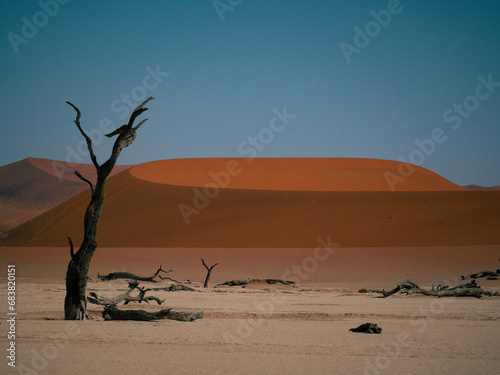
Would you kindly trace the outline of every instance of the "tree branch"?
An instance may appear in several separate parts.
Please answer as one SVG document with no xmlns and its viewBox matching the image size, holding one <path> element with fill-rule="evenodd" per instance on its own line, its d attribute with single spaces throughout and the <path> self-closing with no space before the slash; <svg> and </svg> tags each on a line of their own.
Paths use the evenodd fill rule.
<svg viewBox="0 0 500 375">
<path fill-rule="evenodd" d="M 144 281 L 156 283 L 157 282 L 156 278 L 158 277 L 162 280 L 171 278 L 165 278 L 158 274 L 161 272 L 168 273 L 173 272 L 173 270 L 166 271 L 162 269 L 161 264 L 159 268 L 152 276 L 147 277 L 143 277 L 127 272 L 114 272 L 107 275 L 98 275 L 98 279 L 103 281 L 107 281 L 119 279 L 129 279 L 139 281 Z M 170 279 L 173 281 L 177 282 L 177 281 Z"/>
<path fill-rule="evenodd" d="M 147 119 L 145 119 L 141 121 L 138 125 L 133 128 L 134 132 L 135 131 L 147 121 L 149 120 Z"/>
<path fill-rule="evenodd" d="M 149 97 L 142 103 L 137 107 L 136 107 L 129 120 L 129 124 L 128 122 L 127 127 L 129 129 L 131 129 L 134 122 L 137 117 L 144 112 L 148 110 L 148 108 L 144 108 L 145 105 L 150 101 L 154 99 L 154 97 Z"/>
<path fill-rule="evenodd" d="M 78 171 L 76 171 L 74 172 L 77 177 L 78 177 L 83 181 L 89 184 L 89 187 L 90 185 L 92 196 L 94 193 L 94 187 L 92 183 L 87 179 L 82 176 Z"/>
<path fill-rule="evenodd" d="M 248 279 L 246 280 L 235 280 L 227 281 L 221 284 L 217 284 L 216 287 L 223 286 L 242 286 L 256 282 L 264 282 L 268 284 L 274 285 L 275 284 L 280 284 L 294 286 L 296 282 L 292 281 L 277 279 Z"/>
<path fill-rule="evenodd" d="M 210 267 L 208 267 L 203 259 L 204 258 L 200 258 L 202 262 L 202 263 L 207 270 L 207 271 L 211 271 L 214 267 L 218 265 L 218 263 L 217 263 Z"/>
<path fill-rule="evenodd" d="M 478 285 L 474 281 L 470 283 L 457 286 L 453 288 L 444 287 L 437 290 L 427 290 L 420 287 L 410 280 L 407 280 L 398 285 L 393 289 L 389 291 L 381 290 L 368 290 L 369 293 L 378 293 L 382 294 L 382 298 L 386 298 L 398 292 L 408 294 L 422 294 L 427 296 L 448 297 L 472 297 L 481 298 L 485 291 Z"/>
<path fill-rule="evenodd" d="M 206 269 L 207 270 L 207 274 L 205 279 L 203 287 L 206 288 L 208 287 L 208 283 L 211 275 L 211 273 L 214 267 L 218 265 L 218 263 L 217 263 L 210 267 L 208 267 L 203 259 L 204 258 L 200 258 L 202 262 L 202 263 Z"/>
<path fill-rule="evenodd" d="M 74 258 L 75 254 L 74 255 L 74 250 L 73 243 L 71 237 L 67 236 L 69 242 L 70 248 L 70 254 L 72 259 Z"/>
<path fill-rule="evenodd" d="M 89 297 L 87 297 L 88 302 L 99 305 L 115 305 L 123 301 L 125 306 L 126 305 L 131 302 L 137 302 L 142 303 L 143 301 L 149 304 L 149 301 L 156 301 L 159 306 L 165 301 L 158 298 L 159 297 L 151 296 L 145 297 L 146 292 L 151 291 L 151 289 L 145 289 L 139 286 L 139 281 L 129 282 L 129 290 L 124 294 L 119 295 L 113 298 L 108 298 L 100 296 L 93 292 L 89 293 Z M 134 289 L 138 289 L 140 293 L 136 296 L 131 296 L 130 294 Z"/>
<path fill-rule="evenodd" d="M 97 161 L 97 159 L 94 153 L 91 139 L 85 132 L 82 128 L 80 124 L 80 120 L 81 114 L 80 110 L 74 105 L 71 102 L 67 101 L 66 103 L 73 107 L 77 113 L 77 115 L 75 121 L 74 121 L 81 133 L 84 137 L 86 139 L 87 145 L 91 159 L 97 171 L 99 171 L 100 167 Z"/>
<path fill-rule="evenodd" d="M 148 102 L 154 99 L 153 97 L 149 97 L 134 110 L 130 117 L 128 124 L 122 126 L 119 130 L 119 132 L 114 132 L 109 134 L 110 136 L 118 134 L 113 147 L 111 155 L 107 161 L 100 167 L 104 170 L 102 178 L 105 178 L 110 173 L 116 162 L 123 148 L 127 147 L 133 143 L 136 137 L 136 131 L 146 120 L 141 121 L 135 128 L 132 127 L 135 120 L 139 115 L 148 110 L 149 109 L 144 107 Z"/>
</svg>

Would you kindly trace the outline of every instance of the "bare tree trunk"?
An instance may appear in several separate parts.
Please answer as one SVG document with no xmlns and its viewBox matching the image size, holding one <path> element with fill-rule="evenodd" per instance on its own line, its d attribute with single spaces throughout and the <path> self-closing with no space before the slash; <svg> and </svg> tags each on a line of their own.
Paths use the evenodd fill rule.
<svg viewBox="0 0 500 375">
<path fill-rule="evenodd" d="M 211 275 L 211 273 L 214 267 L 218 265 L 218 263 L 217 263 L 210 267 L 208 267 L 203 259 L 201 258 L 202 263 L 203 265 L 207 270 L 207 274 L 205 279 L 203 288 L 207 288 L 208 287 L 208 283 Z"/>
<path fill-rule="evenodd" d="M 106 180 L 114 167 L 122 149 L 132 144 L 136 137 L 136 131 L 147 119 L 142 120 L 137 126 L 133 127 L 134 122 L 137 117 L 148 109 L 143 106 L 154 98 L 150 97 L 137 107 L 131 115 L 128 123 L 106 136 L 110 137 L 118 135 L 113 147 L 110 158 L 103 164 L 99 165 L 93 150 L 92 141 L 81 127 L 80 122 L 81 113 L 79 109 L 68 101 L 67 103 L 74 108 L 77 114 L 74 122 L 83 136 L 86 140 L 90 156 L 97 172 L 97 181 L 95 186 L 76 171 L 75 174 L 89 185 L 91 189 L 91 200 L 87 208 L 84 218 L 84 238 L 78 251 L 74 253 L 71 238 L 70 243 L 71 260 L 68 265 L 66 277 L 65 320 L 85 319 L 86 315 L 86 289 L 88 273 L 92 257 L 97 247 L 97 228 L 103 205 Z"/>
</svg>

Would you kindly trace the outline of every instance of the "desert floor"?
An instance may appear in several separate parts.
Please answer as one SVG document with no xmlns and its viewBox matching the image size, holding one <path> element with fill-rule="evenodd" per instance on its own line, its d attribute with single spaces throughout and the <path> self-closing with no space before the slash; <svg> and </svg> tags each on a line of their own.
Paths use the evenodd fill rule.
<svg viewBox="0 0 500 375">
<path fill-rule="evenodd" d="M 470 298 L 436 298 L 421 296 L 394 296 L 383 299 L 374 294 L 358 294 L 358 288 L 391 288 L 408 277 L 425 288 L 444 281 L 450 284 L 460 283 L 459 275 L 498 268 L 499 246 L 486 247 L 446 248 L 337 249 L 326 259 L 315 258 L 313 249 L 98 249 L 92 264 L 88 290 L 111 298 L 127 290 L 127 281 L 96 282 L 97 275 L 117 271 L 128 271 L 144 276 L 151 276 L 161 264 L 176 271 L 168 275 L 185 283 L 189 277 L 196 292 L 148 292 L 165 300 L 162 306 L 131 303 L 126 308 L 143 308 L 151 311 L 166 308 L 184 312 L 204 311 L 204 318 L 191 323 L 166 320 L 152 322 L 104 321 L 101 316 L 102 307 L 89 304 L 90 313 L 96 320 L 81 322 L 63 321 L 64 277 L 69 249 L 49 248 L 2 248 L 1 302 L 3 318 L 0 323 L 2 352 L 8 352 L 7 291 L 7 264 L 16 264 L 16 370 L 9 368 L 5 354 L 0 367 L 1 374 L 149 374 L 158 373 L 183 374 L 494 374 L 500 367 L 500 297 Z M 280 278 L 285 274 L 299 281 L 297 287 L 279 286 L 257 283 L 244 287 L 212 287 L 219 283 L 233 279 L 262 278 Z M 379 335 L 353 333 L 348 330 L 366 322 L 377 323 L 384 331 Z M 200 256 L 210 265 L 219 262 L 213 273 L 209 289 L 200 288 L 205 273 Z M 500 290 L 500 281 L 481 280 L 484 289 Z M 168 281 L 154 284 L 140 283 L 154 287 L 167 286 Z"/>
</svg>

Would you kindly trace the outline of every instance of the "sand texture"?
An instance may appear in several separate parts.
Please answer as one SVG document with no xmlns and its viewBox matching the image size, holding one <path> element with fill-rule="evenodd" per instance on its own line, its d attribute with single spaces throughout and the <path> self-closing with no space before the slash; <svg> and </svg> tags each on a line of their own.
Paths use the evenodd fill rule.
<svg viewBox="0 0 500 375">
<path fill-rule="evenodd" d="M 3 258 L 15 263 L 18 271 L 17 290 L 18 311 L 17 368 L 42 374 L 146 374 L 167 372 L 171 374 L 427 374 L 494 374 L 499 366 L 499 340 L 500 298 L 438 298 L 419 296 L 395 296 L 382 300 L 373 294 L 356 294 L 358 287 L 392 288 L 405 274 L 426 288 L 449 277 L 449 283 L 460 282 L 452 277 L 465 273 L 492 268 L 500 254 L 499 248 L 336 249 L 327 260 L 319 261 L 315 270 L 305 267 L 304 260 L 314 257 L 314 249 L 240 249 L 238 256 L 226 249 L 99 249 L 92 264 L 88 290 L 110 298 L 127 290 L 127 281 L 96 282 L 97 272 L 127 271 L 150 276 L 161 262 L 165 268 L 175 269 L 170 275 L 194 288 L 194 292 L 151 291 L 150 294 L 166 300 L 163 305 L 131 303 L 124 308 L 154 311 L 167 307 L 182 312 L 204 312 L 204 318 L 191 323 L 172 321 L 141 322 L 119 321 L 105 322 L 101 316 L 102 307 L 89 304 L 89 310 L 95 321 L 69 322 L 63 320 L 64 274 L 68 250 L 61 248 L 2 248 Z M 308 278 L 291 275 L 300 281 L 298 286 L 277 286 L 259 283 L 242 287 L 212 287 L 217 283 L 231 279 L 254 277 L 280 277 L 296 265 Z M 383 330 L 379 336 L 354 333 L 348 330 L 366 322 L 376 322 Z M 204 257 L 209 265 L 219 261 L 208 289 L 200 288 L 205 272 L 198 257 Z M 481 281 L 486 289 L 500 289 L 500 281 Z M 151 287 L 169 286 L 168 281 L 142 284 Z M 6 368 L 2 363 L 2 373 L 18 374 Z M 6 289 L 1 288 L 0 299 L 6 300 Z M 2 332 L 6 332 L 6 322 L 1 321 Z M 2 334 L 2 348 L 7 344 Z"/>
</svg>

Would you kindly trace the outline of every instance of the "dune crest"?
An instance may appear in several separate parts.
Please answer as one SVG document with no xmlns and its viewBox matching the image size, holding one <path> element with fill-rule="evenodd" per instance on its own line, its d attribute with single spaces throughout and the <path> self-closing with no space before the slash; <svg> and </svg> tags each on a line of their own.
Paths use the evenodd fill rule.
<svg viewBox="0 0 500 375">
<path fill-rule="evenodd" d="M 214 183 L 221 187 L 235 189 L 264 190 L 299 191 L 391 191 L 384 173 L 389 171 L 397 176 L 400 163 L 394 161 L 373 159 L 351 158 L 265 158 L 245 159 L 213 158 L 199 159 L 177 159 L 156 161 L 143 164 L 131 168 L 130 173 L 134 177 L 151 182 L 168 185 L 202 187 Z M 451 182 L 431 171 L 414 165 L 415 171 L 397 187 L 397 191 L 463 191 L 468 190 Z"/>
</svg>

